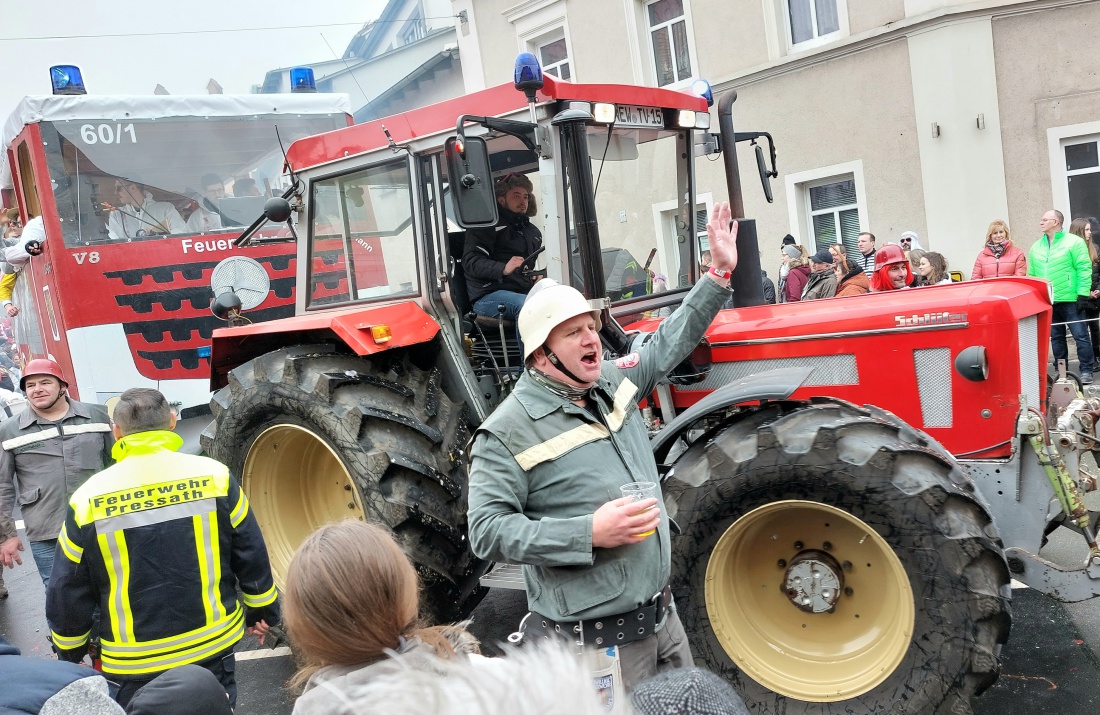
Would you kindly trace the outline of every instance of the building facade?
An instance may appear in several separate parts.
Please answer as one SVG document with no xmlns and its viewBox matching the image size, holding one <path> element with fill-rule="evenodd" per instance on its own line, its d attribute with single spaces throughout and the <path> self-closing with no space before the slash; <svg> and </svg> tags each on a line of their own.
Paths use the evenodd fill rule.
<svg viewBox="0 0 1100 715">
<path fill-rule="evenodd" d="M 324 61 L 294 65 L 313 68 L 318 92 L 348 93 L 354 109 L 354 120 L 359 123 L 460 96 L 464 91 L 457 44 L 455 22 L 449 0 L 389 0 L 377 19 L 368 23 L 352 38 L 342 56 Z M 261 93 L 290 92 L 290 67 L 268 71 L 262 84 L 254 88 Z"/>
<path fill-rule="evenodd" d="M 697 77 L 709 80 L 717 96 L 735 88 L 734 120 L 738 131 L 770 131 L 777 145 L 779 176 L 773 186 L 775 203 L 767 204 L 754 175 L 755 159 L 750 146 L 739 149 L 747 215 L 757 219 L 764 268 L 778 265 L 780 239 L 789 232 L 812 250 L 840 240 L 852 251 L 859 230 L 873 231 L 881 243 L 896 241 L 902 231 L 916 230 L 924 247 L 945 254 L 951 267 L 968 277 L 991 220 L 1007 219 L 1015 242 L 1026 250 L 1037 239 L 1041 214 L 1053 206 L 1071 217 L 1100 214 L 1100 55 L 1089 48 L 1100 27 L 1100 2 L 1093 0 L 600 0 L 452 0 L 466 91 L 510 81 L 516 52 L 533 51 L 549 72 L 575 82 L 640 84 L 687 89 Z M 727 197 L 720 161 L 697 161 L 700 209 Z M 663 197 L 653 195 L 655 217 Z"/>
</svg>

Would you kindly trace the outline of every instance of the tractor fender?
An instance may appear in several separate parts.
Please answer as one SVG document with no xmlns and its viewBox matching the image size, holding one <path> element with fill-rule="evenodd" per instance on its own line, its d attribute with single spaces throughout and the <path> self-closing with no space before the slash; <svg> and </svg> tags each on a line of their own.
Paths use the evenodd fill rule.
<svg viewBox="0 0 1100 715">
<path fill-rule="evenodd" d="M 791 367 L 756 373 L 717 389 L 679 415 L 651 439 L 651 449 L 659 461 L 666 449 L 672 445 L 679 436 L 699 420 L 713 413 L 740 403 L 761 400 L 780 400 L 789 398 L 808 378 L 813 371 L 814 367 Z"/>
<path fill-rule="evenodd" d="M 410 302 L 329 310 L 277 320 L 262 322 L 241 327 L 214 330 L 211 351 L 211 390 L 215 391 L 228 384 L 228 374 L 232 369 L 264 354 L 294 345 L 314 343 L 340 343 L 350 348 L 355 354 L 366 357 L 382 352 L 429 342 L 437 335 L 440 329 L 439 323 L 414 302 Z"/>
</svg>

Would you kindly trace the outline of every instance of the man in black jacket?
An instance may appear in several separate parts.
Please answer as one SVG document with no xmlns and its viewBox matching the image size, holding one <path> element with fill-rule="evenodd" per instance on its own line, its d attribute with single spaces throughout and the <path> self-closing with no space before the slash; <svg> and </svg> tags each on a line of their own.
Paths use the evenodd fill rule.
<svg viewBox="0 0 1100 715">
<path fill-rule="evenodd" d="M 511 172 L 497 182 L 495 192 L 498 201 L 500 216 L 496 227 L 467 230 L 462 261 L 469 296 L 474 312 L 491 317 L 498 316 L 498 305 L 505 305 L 505 318 L 516 320 L 526 297 L 537 277 L 530 275 L 531 266 L 523 266 L 524 259 L 530 256 L 542 246 L 541 232 L 528 219 L 536 213 L 536 203 L 532 195 L 533 185 L 525 175 Z"/>
</svg>

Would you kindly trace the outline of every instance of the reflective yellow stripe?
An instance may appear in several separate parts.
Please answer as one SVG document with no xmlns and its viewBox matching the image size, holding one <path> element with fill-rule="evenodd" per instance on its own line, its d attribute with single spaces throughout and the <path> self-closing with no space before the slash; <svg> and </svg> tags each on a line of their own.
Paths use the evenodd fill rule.
<svg viewBox="0 0 1100 715">
<path fill-rule="evenodd" d="M 236 622 L 243 619 L 244 611 L 239 602 L 230 616 L 214 624 L 163 638 L 127 644 L 103 639 L 102 644 L 117 660 L 142 656 L 159 655 L 194 646 L 215 638 L 219 638 L 225 633 L 235 628 Z"/>
<path fill-rule="evenodd" d="M 543 462 L 553 460 L 586 443 L 609 437 L 609 432 L 603 425 L 592 423 L 587 423 L 556 436 L 542 443 L 529 448 L 514 457 L 524 472 L 529 470 Z"/>
<path fill-rule="evenodd" d="M 214 620 L 219 620 L 227 615 L 225 607 L 220 597 L 221 571 L 221 566 L 219 532 L 219 526 L 216 512 L 209 512 L 205 518 L 209 526 L 209 540 L 205 545 L 208 560 L 212 570 L 212 579 L 210 593 L 213 609 Z"/>
<path fill-rule="evenodd" d="M 98 534 L 99 545 L 104 558 L 104 564 L 108 573 L 110 585 L 110 594 L 108 600 L 108 611 L 115 634 L 121 642 L 134 642 L 133 618 L 129 600 L 129 562 L 124 533 L 120 531 L 109 534 Z"/>
<path fill-rule="evenodd" d="M 245 605 L 252 608 L 256 608 L 266 606 L 274 602 L 277 596 L 276 588 L 273 584 L 272 587 L 263 593 L 256 595 L 251 595 L 243 591 L 243 599 Z"/>
<path fill-rule="evenodd" d="M 66 525 L 63 525 L 58 538 L 58 542 L 64 554 L 68 559 L 77 564 L 81 563 L 83 552 L 83 548 L 74 543 L 67 535 Z"/>
<path fill-rule="evenodd" d="M 243 637 L 244 629 L 243 613 L 238 609 L 236 617 L 230 622 L 228 630 L 215 638 L 184 649 L 160 655 L 136 656 L 131 653 L 129 657 L 118 657 L 118 653 L 106 642 L 101 643 L 101 657 L 104 672 L 122 674 L 141 674 L 161 671 L 186 664 L 199 662 L 229 648 Z"/>
<path fill-rule="evenodd" d="M 214 594 L 216 583 L 213 577 L 213 570 L 211 562 L 211 555 L 207 547 L 209 535 L 208 529 L 209 519 L 207 514 L 193 516 L 193 524 L 196 550 L 200 580 L 200 586 L 203 602 L 206 624 L 211 624 L 216 621 L 215 610 L 216 594 Z"/>
<path fill-rule="evenodd" d="M 249 506 L 248 501 L 242 489 L 239 492 L 239 498 L 231 513 L 230 517 L 233 528 L 237 528 L 242 523 L 248 512 Z"/>
<path fill-rule="evenodd" d="M 72 650 L 82 646 L 87 643 L 90 637 L 90 631 L 80 636 L 74 637 L 66 637 L 61 635 L 56 632 L 51 630 L 51 635 L 53 643 L 63 650 Z"/>
<path fill-rule="evenodd" d="M 622 425 L 626 414 L 626 410 L 633 401 L 638 391 L 638 387 L 628 379 L 624 379 L 617 389 L 613 399 L 613 411 L 607 415 L 607 424 L 611 431 L 618 432 Z"/>
</svg>

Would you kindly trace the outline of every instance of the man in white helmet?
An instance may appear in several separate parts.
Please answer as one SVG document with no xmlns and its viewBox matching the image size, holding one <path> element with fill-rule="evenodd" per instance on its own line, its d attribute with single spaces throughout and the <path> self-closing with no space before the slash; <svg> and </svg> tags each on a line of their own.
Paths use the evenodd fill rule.
<svg viewBox="0 0 1100 715">
<path fill-rule="evenodd" d="M 480 558 L 523 564 L 530 614 L 525 627 L 528 638 L 562 632 L 596 649 L 618 644 L 622 678 L 627 690 L 662 669 L 692 666 L 690 648 L 669 594 L 670 546 L 668 526 L 658 485 L 656 498 L 633 502 L 620 496 L 620 487 L 635 482 L 660 482 L 645 426 L 637 405 L 660 379 L 690 354 L 729 295 L 729 277 L 738 260 L 729 204 L 716 205 L 707 227 L 712 264 L 671 317 L 665 320 L 640 350 L 613 361 L 602 361 L 600 314 L 574 288 L 558 285 L 538 286 L 528 297 L 519 316 L 526 368 L 512 393 L 476 431 L 471 454 L 469 497 L 469 531 L 472 549 Z"/>
</svg>

